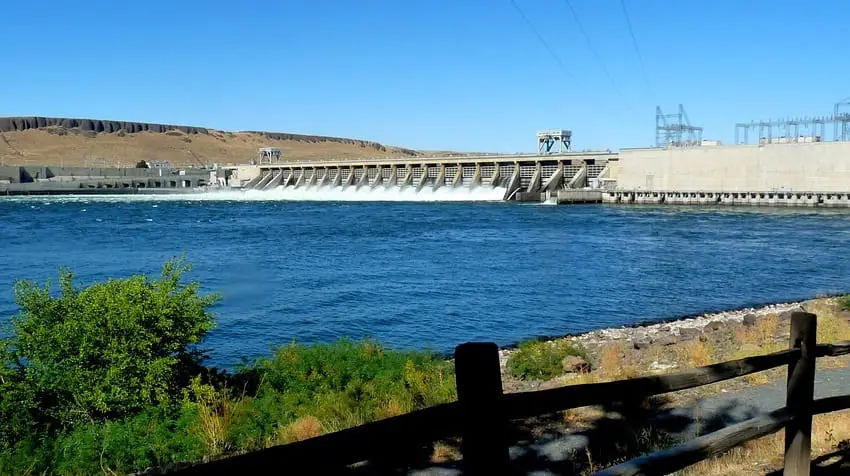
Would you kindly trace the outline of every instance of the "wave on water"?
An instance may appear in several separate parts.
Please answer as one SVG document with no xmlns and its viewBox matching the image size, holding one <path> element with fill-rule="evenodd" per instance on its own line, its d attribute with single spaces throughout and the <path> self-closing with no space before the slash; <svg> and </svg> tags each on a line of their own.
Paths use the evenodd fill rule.
<svg viewBox="0 0 850 476">
<path fill-rule="evenodd" d="M 306 188 L 296 188 L 279 186 L 271 190 L 214 190 L 202 192 L 165 194 L 150 193 L 101 195 L 72 195 L 43 197 L 31 196 L 10 198 L 9 200 L 23 201 L 44 200 L 69 202 L 122 201 L 131 202 L 158 201 L 339 201 L 362 202 L 460 202 L 483 201 L 501 201 L 506 191 L 505 187 L 442 187 L 434 190 L 430 187 L 426 187 L 417 192 L 415 187 L 362 187 L 358 189 L 354 187 L 327 186 Z"/>
</svg>

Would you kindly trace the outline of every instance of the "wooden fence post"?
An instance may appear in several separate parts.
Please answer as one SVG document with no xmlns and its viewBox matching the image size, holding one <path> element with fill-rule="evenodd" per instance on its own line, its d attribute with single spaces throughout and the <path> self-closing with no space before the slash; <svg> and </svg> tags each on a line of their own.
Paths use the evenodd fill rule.
<svg viewBox="0 0 850 476">
<path fill-rule="evenodd" d="M 462 443 L 464 474 L 504 474 L 508 471 L 509 459 L 507 435 L 507 421 L 504 409 L 498 346 L 494 343 L 465 343 L 458 346 L 455 351 L 455 364 L 458 399 L 461 411 Z"/>
<path fill-rule="evenodd" d="M 800 349 L 800 357 L 789 362 L 786 401 L 786 406 L 792 412 L 793 418 L 785 428 L 785 443 L 784 476 L 806 476 L 810 475 L 811 453 L 812 408 L 815 375 L 817 318 L 814 314 L 802 312 L 793 312 L 791 318 L 790 343 L 791 349 Z"/>
</svg>

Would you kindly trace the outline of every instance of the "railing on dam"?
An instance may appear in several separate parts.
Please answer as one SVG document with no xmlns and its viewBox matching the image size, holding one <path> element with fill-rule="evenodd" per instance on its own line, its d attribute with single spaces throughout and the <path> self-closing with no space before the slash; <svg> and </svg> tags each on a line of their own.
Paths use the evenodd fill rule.
<svg viewBox="0 0 850 476">
<path fill-rule="evenodd" d="M 253 165 L 262 168 L 293 167 L 329 167 L 359 165 L 363 164 L 374 165 L 398 165 L 426 163 L 430 164 L 449 163 L 465 163 L 488 162 L 508 163 L 520 161 L 564 161 L 594 159 L 607 160 L 616 158 L 618 153 L 609 151 L 591 151 L 587 152 L 571 152 L 545 155 L 535 154 L 479 154 L 434 156 L 396 157 L 348 158 L 320 158 L 305 160 L 285 160 L 272 164 L 266 163 Z"/>
</svg>

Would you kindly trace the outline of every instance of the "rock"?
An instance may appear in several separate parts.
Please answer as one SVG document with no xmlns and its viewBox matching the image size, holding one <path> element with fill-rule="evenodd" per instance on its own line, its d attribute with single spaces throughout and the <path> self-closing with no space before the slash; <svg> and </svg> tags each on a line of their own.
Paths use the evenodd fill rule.
<svg viewBox="0 0 850 476">
<path fill-rule="evenodd" d="M 725 323 L 722 321 L 717 320 L 713 320 L 708 323 L 708 324 L 704 326 L 704 330 L 707 331 L 717 331 L 724 327 Z"/>
<path fill-rule="evenodd" d="M 802 312 L 803 308 L 799 306 L 783 312 L 778 315 L 778 318 L 780 322 L 786 322 L 791 320 L 791 317 L 792 313 L 797 312 Z"/>
<path fill-rule="evenodd" d="M 655 339 L 654 343 L 658 345 L 665 346 L 675 345 L 678 341 L 674 336 L 670 335 L 663 335 Z"/>
<path fill-rule="evenodd" d="M 565 356 L 562 361 L 562 365 L 564 372 L 571 373 L 577 373 L 586 372 L 590 370 L 590 364 L 586 360 L 581 357 L 575 356 Z"/>
<path fill-rule="evenodd" d="M 637 340 L 633 342 L 633 348 L 637 350 L 642 350 L 647 348 L 650 346 L 650 342 L 647 340 Z"/>
<path fill-rule="evenodd" d="M 681 328 L 679 331 L 680 340 L 685 341 L 689 341 L 695 339 L 702 334 L 699 329 L 693 328 Z"/>
<path fill-rule="evenodd" d="M 673 363 L 661 363 L 657 361 L 653 361 L 650 365 L 650 370 L 658 372 L 661 371 L 666 371 L 677 367 L 677 364 Z"/>
<path fill-rule="evenodd" d="M 750 314 L 746 314 L 743 318 L 743 325 L 748 327 L 753 326 L 757 323 L 758 318 L 755 314 L 749 313 Z"/>
<path fill-rule="evenodd" d="M 847 321 L 850 321 L 850 311 L 839 311 L 836 316 Z"/>
</svg>

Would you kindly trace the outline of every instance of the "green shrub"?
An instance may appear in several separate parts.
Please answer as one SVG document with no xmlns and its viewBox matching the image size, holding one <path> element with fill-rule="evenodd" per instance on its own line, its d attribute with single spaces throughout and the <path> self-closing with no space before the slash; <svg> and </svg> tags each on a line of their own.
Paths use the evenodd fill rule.
<svg viewBox="0 0 850 476">
<path fill-rule="evenodd" d="M 190 408 L 182 410 L 178 405 L 152 407 L 133 417 L 116 421 L 105 421 L 82 425 L 56 439 L 52 446 L 51 470 L 59 474 L 93 474 L 113 472 L 123 474 L 178 462 L 191 462 L 201 460 L 205 454 L 202 437 L 192 430 L 196 415 Z"/>
<path fill-rule="evenodd" d="M 107 418 L 120 418 L 149 407 L 169 402 L 180 393 L 181 384 L 199 371 L 202 355 L 194 346 L 214 327 L 213 317 L 207 310 L 218 297 L 199 295 L 197 283 L 182 284 L 179 279 L 190 268 L 177 259 L 164 264 L 160 280 L 150 280 L 144 276 L 111 280 L 81 289 L 74 286 L 72 274 L 65 269 L 59 273 L 59 296 L 52 296 L 49 285 L 41 287 L 30 281 L 18 282 L 15 288 L 15 298 L 21 313 L 11 319 L 10 337 L 0 340 L 0 352 L 3 380 L 12 384 L 0 383 L 0 412 L 6 406 L 7 392 L 38 395 L 37 408 L 41 422 L 54 420 L 67 429 L 77 423 Z"/>
<path fill-rule="evenodd" d="M 456 398 L 454 372 L 452 365 L 432 354 L 424 352 L 404 352 L 389 350 L 372 341 L 355 342 L 348 340 L 341 340 L 333 344 L 308 346 L 295 343 L 277 348 L 272 358 L 261 358 L 252 366 L 243 370 L 254 375 L 263 382 L 257 393 L 258 398 L 281 397 L 280 416 L 285 422 L 307 415 L 316 417 L 327 427 L 334 430 L 393 414 L 402 413 L 450 401 Z"/>
<path fill-rule="evenodd" d="M 838 300 L 839 305 L 841 309 L 846 311 L 850 311 L 850 295 L 844 295 L 846 296 L 839 297 Z"/>
<path fill-rule="evenodd" d="M 0 345 L 0 474 L 121 474 L 183 462 L 194 462 L 213 456 L 249 451 L 302 439 L 454 400 L 456 396 L 453 365 L 433 353 L 391 351 L 374 342 L 342 340 L 331 344 L 308 346 L 294 343 L 277 348 L 271 357 L 260 359 L 229 374 L 202 367 L 202 353 L 194 348 L 214 325 L 208 309 L 218 297 L 200 295 L 197 283 L 181 284 L 180 279 L 189 266 L 173 259 L 164 266 L 160 280 L 139 276 L 93 284 L 83 289 L 75 288 L 71 272 L 61 271 L 56 296 L 49 287 L 27 282 L 17 283 L 15 296 L 20 309 Z"/>
<path fill-rule="evenodd" d="M 523 380 L 528 379 L 548 380 L 556 377 L 564 373 L 562 361 L 566 356 L 579 356 L 589 363 L 589 358 L 583 349 L 565 340 L 552 341 L 554 342 L 536 341 L 527 341 L 520 344 L 517 350 L 511 353 L 507 362 L 508 373 L 512 376 Z"/>
</svg>

